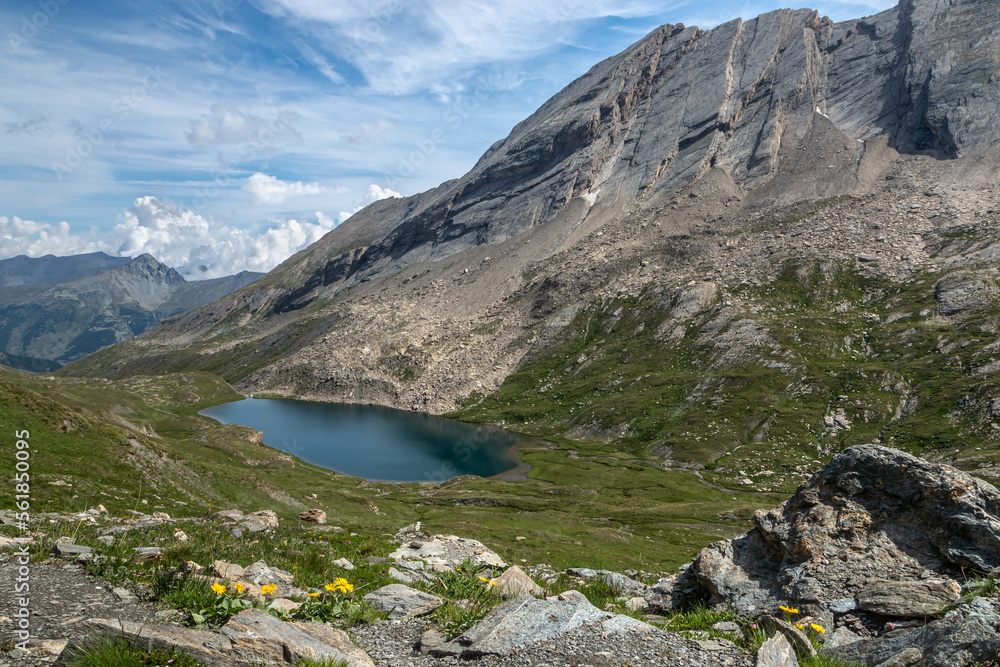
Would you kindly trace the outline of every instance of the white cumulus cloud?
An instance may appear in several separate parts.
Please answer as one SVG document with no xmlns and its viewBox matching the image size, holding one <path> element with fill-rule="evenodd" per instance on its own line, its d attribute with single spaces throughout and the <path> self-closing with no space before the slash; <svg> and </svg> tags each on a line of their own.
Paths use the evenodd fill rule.
<svg viewBox="0 0 1000 667">
<path fill-rule="evenodd" d="M 137 198 L 122 215 L 110 235 L 119 242 L 114 254 L 133 257 L 148 252 L 162 262 L 177 269 L 183 276 L 196 279 L 218 277 L 246 270 L 266 272 L 297 251 L 315 242 L 336 226 L 333 220 L 324 215 L 313 222 L 290 219 L 277 221 L 275 225 L 262 232 L 254 232 L 229 225 L 151 196 Z"/>
<path fill-rule="evenodd" d="M 341 211 L 338 218 L 339 223 L 343 222 L 352 215 L 356 213 L 368 205 L 376 201 L 388 198 L 401 197 L 401 194 L 388 188 L 384 188 L 376 184 L 370 184 L 366 195 L 362 204 L 357 207 L 352 211 Z"/>
<path fill-rule="evenodd" d="M 260 172 L 256 172 L 249 177 L 244 185 L 243 190 L 249 193 L 252 204 L 279 204 L 291 197 L 306 195 L 313 195 L 328 192 L 328 190 L 316 182 L 311 183 L 283 181 L 275 177 Z"/>
<path fill-rule="evenodd" d="M 177 270 L 188 279 L 209 279 L 237 273 L 244 270 L 267 272 L 298 251 L 316 242 L 351 214 L 344 211 L 336 218 L 321 211 L 315 211 L 315 220 L 285 219 L 272 220 L 268 228 L 258 231 L 241 228 L 152 196 L 138 197 L 121 215 L 110 232 L 101 233 L 95 228 L 76 234 L 67 221 L 52 224 L 27 220 L 17 217 L 0 216 L 0 259 L 21 254 L 37 257 L 47 254 L 66 255 L 102 251 L 112 255 L 135 257 L 146 252 Z M 390 189 L 373 184 L 368 187 L 363 206 L 377 200 L 402 195 Z M 273 186 L 272 180 L 291 189 L 293 194 L 306 194 L 314 184 L 284 183 L 263 174 L 254 174 L 262 177 L 259 181 Z"/>
<path fill-rule="evenodd" d="M 43 223 L 27 220 L 17 217 L 0 216 L 0 248 L 4 257 L 10 257 L 22 254 L 33 257 L 38 257 L 46 254 L 69 255 L 100 251 L 107 249 L 103 240 L 97 238 L 96 230 L 92 229 L 88 235 L 74 235 L 68 222 L 62 221 L 56 224 Z"/>
</svg>

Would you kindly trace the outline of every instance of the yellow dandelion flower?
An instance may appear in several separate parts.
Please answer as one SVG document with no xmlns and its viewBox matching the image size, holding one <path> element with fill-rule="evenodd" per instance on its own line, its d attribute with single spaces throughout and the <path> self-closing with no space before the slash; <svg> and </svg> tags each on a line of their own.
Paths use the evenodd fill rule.
<svg viewBox="0 0 1000 667">
<path fill-rule="evenodd" d="M 822 634 L 826 634 L 826 630 L 821 626 L 815 623 L 811 623 L 810 626 L 813 630 Z"/>
<path fill-rule="evenodd" d="M 266 595 L 274 594 L 278 587 L 274 584 L 268 584 L 261 587 L 260 592 Z"/>
<path fill-rule="evenodd" d="M 234 583 L 233 588 L 238 592 L 236 593 L 241 593 L 245 590 L 245 586 L 243 584 L 239 583 Z"/>
<path fill-rule="evenodd" d="M 779 609 L 787 613 L 792 614 L 798 614 L 799 610 L 792 608 L 784 606 L 779 606 Z"/>
<path fill-rule="evenodd" d="M 217 594 L 221 595 L 226 592 L 226 587 L 221 584 L 216 583 L 211 586 L 213 591 Z"/>
</svg>

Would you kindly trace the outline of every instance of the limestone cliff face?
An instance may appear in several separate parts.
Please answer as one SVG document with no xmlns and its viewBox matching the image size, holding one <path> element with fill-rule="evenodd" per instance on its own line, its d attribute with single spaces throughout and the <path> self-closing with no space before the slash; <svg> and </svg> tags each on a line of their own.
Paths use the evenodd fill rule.
<svg viewBox="0 0 1000 667">
<path fill-rule="evenodd" d="M 622 212 L 639 200 L 673 194 L 713 168 L 722 169 L 742 190 L 760 187 L 778 172 L 782 145 L 804 136 L 820 113 L 826 115 L 844 134 L 856 140 L 859 159 L 866 140 L 883 135 L 897 150 L 955 157 L 984 149 L 997 139 L 996 112 L 1000 99 L 997 82 L 1000 4 L 992 0 L 906 0 L 898 7 L 869 18 L 835 24 L 811 10 L 779 10 L 750 21 L 735 20 L 709 31 L 665 24 L 625 52 L 603 62 L 555 96 L 488 151 L 465 177 L 423 194 L 369 208 L 319 243 L 329 253 L 306 280 L 273 305 L 278 311 L 300 307 L 331 286 L 338 290 L 417 261 L 436 260 L 475 245 L 497 243 L 539 225 L 556 224 L 566 238 L 591 215 L 603 220 Z M 369 228 L 373 239 L 362 245 L 346 243 L 349 229 Z M 315 264 L 317 251 L 306 251 Z"/>
</svg>

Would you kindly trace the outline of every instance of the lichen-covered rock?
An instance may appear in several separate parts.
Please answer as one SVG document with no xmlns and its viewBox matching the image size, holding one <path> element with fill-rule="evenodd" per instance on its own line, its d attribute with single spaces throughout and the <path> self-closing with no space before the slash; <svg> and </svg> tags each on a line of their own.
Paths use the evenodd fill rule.
<svg viewBox="0 0 1000 667">
<path fill-rule="evenodd" d="M 458 537 L 453 535 L 429 535 L 425 533 L 404 533 L 400 535 L 403 545 L 389 555 L 390 559 L 399 561 L 420 560 L 437 569 L 451 570 L 468 560 L 475 564 L 497 567 L 506 567 L 506 564 L 499 555 L 476 540 Z"/>
<path fill-rule="evenodd" d="M 900 451 L 872 445 L 852 447 L 837 455 L 790 499 L 771 511 L 758 511 L 754 517 L 755 528 L 740 538 L 714 544 L 702 550 L 692 566 L 715 604 L 734 606 L 742 614 L 765 608 L 773 611 L 780 603 L 811 604 L 840 613 L 860 605 L 882 614 L 902 617 L 923 615 L 957 599 L 954 583 L 929 583 L 928 579 L 948 580 L 960 577 L 962 569 L 987 573 L 1000 564 L 1000 491 L 950 466 L 931 463 Z"/>
</svg>

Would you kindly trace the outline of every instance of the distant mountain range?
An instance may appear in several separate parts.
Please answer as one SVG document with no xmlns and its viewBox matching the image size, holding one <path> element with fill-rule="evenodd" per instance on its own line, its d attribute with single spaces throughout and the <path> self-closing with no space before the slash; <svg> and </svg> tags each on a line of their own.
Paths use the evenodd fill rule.
<svg viewBox="0 0 1000 667">
<path fill-rule="evenodd" d="M 129 257 L 115 257 L 102 252 L 91 253 L 61 257 L 49 254 L 38 258 L 32 258 L 22 255 L 7 259 L 0 260 L 0 287 L 21 286 L 53 285 L 89 276 L 105 270 L 124 266 L 133 260 Z"/>
<path fill-rule="evenodd" d="M 254 281 L 264 274 L 249 272 L 211 280 L 188 282 L 178 272 L 147 254 L 134 258 L 113 257 L 100 252 L 74 256 L 30 258 L 22 256 L 0 261 L 0 364 L 31 371 L 51 371 L 105 346 L 138 335 L 163 319 L 216 300 Z"/>
</svg>

